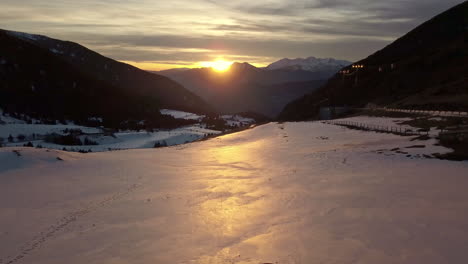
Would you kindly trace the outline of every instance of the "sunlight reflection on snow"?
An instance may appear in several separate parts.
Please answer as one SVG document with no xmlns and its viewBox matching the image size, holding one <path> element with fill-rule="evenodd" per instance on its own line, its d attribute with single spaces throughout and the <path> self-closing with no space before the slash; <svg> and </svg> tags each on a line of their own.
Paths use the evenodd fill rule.
<svg viewBox="0 0 468 264">
<path fill-rule="evenodd" d="M 235 245 L 252 236 L 251 231 L 253 226 L 257 225 L 261 222 L 262 210 L 265 211 L 265 205 L 261 198 L 264 196 L 264 190 L 256 190 L 257 184 L 265 180 L 260 177 L 259 173 L 261 162 L 255 165 L 259 167 L 253 167 L 245 160 L 262 160 L 258 156 L 266 141 L 259 141 L 226 146 L 211 149 L 209 155 L 199 155 L 200 163 L 213 164 L 218 164 L 217 166 L 210 166 L 198 171 L 199 178 L 205 187 L 207 199 L 200 206 L 200 210 L 198 214 L 197 224 L 209 227 L 209 231 L 217 247 L 222 249 L 213 256 L 205 256 L 199 259 L 197 263 L 216 263 L 215 260 L 223 259 L 233 261 L 232 257 L 238 255 L 237 249 L 232 248 L 231 245 Z M 217 161 L 213 163 L 213 159 Z"/>
</svg>

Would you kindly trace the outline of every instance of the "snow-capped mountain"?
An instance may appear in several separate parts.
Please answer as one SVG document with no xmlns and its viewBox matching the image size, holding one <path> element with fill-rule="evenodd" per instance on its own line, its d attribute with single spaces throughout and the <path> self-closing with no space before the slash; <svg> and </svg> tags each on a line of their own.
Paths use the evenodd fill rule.
<svg viewBox="0 0 468 264">
<path fill-rule="evenodd" d="M 339 60 L 331 58 L 323 58 L 309 57 L 304 59 L 304 58 L 291 59 L 285 58 L 273 63 L 266 67 L 267 70 L 298 70 L 309 71 L 316 72 L 314 71 L 334 70 L 338 70 L 351 64 L 351 62 L 343 60 Z"/>
</svg>

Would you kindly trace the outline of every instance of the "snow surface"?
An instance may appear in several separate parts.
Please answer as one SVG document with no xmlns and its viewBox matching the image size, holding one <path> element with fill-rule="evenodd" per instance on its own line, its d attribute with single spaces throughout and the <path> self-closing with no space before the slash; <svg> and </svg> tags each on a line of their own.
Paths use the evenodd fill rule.
<svg viewBox="0 0 468 264">
<path fill-rule="evenodd" d="M 84 133 L 102 133 L 102 129 L 93 127 L 88 127 L 76 125 L 72 122 L 68 121 L 66 125 L 62 124 L 53 125 L 41 124 L 36 124 L 40 121 L 32 118 L 31 120 L 33 124 L 27 124 L 27 122 L 7 115 L 3 115 L 3 111 L 4 110 L 0 109 L 0 138 L 7 139 L 10 135 L 16 138 L 19 135 L 24 135 L 28 140 L 31 139 L 33 134 L 38 135 L 44 135 L 54 133 L 60 134 L 64 134 L 63 130 L 69 129 L 80 130 Z"/>
<path fill-rule="evenodd" d="M 115 150 L 146 148 L 153 148 L 156 142 L 169 146 L 182 144 L 199 140 L 211 135 L 221 134 L 223 132 L 204 128 L 205 124 L 199 124 L 190 126 L 186 126 L 170 130 L 158 130 L 154 132 L 129 131 L 117 132 L 113 136 L 105 135 L 101 128 L 74 125 L 71 121 L 66 125 L 62 125 L 28 124 L 24 121 L 8 116 L 3 116 L 0 108 L 0 137 L 5 145 L 11 147 L 23 146 L 25 143 L 30 142 L 35 146 L 39 145 L 45 148 L 56 149 L 62 150 L 64 148 L 71 151 L 90 151 L 97 152 Z M 99 145 L 68 146 L 49 143 L 45 142 L 41 136 L 54 133 L 63 135 L 66 129 L 80 130 L 87 135 L 80 136 L 82 143 L 86 137 L 97 143 Z M 195 114 L 173 110 L 164 110 L 164 113 L 172 115 L 176 118 L 200 120 L 203 116 L 199 116 Z M 96 117 L 92 117 L 88 119 L 90 120 L 103 122 L 102 118 Z M 18 143 L 17 135 L 24 135 L 26 138 Z M 11 143 L 6 140 L 11 135 L 16 142 Z M 240 115 L 236 120 L 244 120 Z"/>
<path fill-rule="evenodd" d="M 419 158 L 411 159 L 403 155 L 377 154 L 376 150 L 413 145 L 409 137 L 353 130 L 317 122 L 271 124 L 205 141 L 167 148 L 84 154 L 26 148 L 2 148 L 0 154 L 0 263 L 77 264 L 152 263 L 241 263 L 245 264 L 272 263 L 360 263 L 364 264 L 425 263 L 465 263 L 468 259 L 467 241 L 468 231 L 468 163 Z M 429 153 L 435 150 L 429 146 L 424 150 Z M 11 150 L 19 150 L 19 156 Z"/>
<path fill-rule="evenodd" d="M 26 122 L 25 121 L 14 118 L 8 115 L 4 115 L 4 111 L 0 108 L 0 124 L 10 124 L 14 123 L 17 124 L 26 124 Z"/>
<path fill-rule="evenodd" d="M 164 130 L 153 132 L 144 132 L 131 131 L 114 133 L 114 136 L 106 136 L 101 133 L 97 135 L 86 135 L 80 136 L 82 142 L 84 142 L 85 137 L 98 143 L 98 145 L 66 146 L 46 142 L 42 140 L 31 140 L 29 137 L 30 134 L 22 134 L 28 136 L 27 142 L 31 142 L 35 146 L 40 145 L 45 148 L 56 149 L 62 150 L 64 147 L 68 150 L 75 151 L 80 151 L 80 150 L 97 152 L 113 150 L 138 149 L 141 148 L 153 148 L 156 142 L 163 143 L 168 146 L 177 145 L 199 140 L 211 134 L 213 135 L 220 134 L 220 131 L 212 130 L 195 126 L 188 126 L 170 130 Z M 63 129 L 68 128 L 78 128 L 87 133 L 97 133 L 102 132 L 99 130 L 93 131 L 93 128 L 74 126 L 51 126 L 54 128 L 44 127 L 44 130 L 40 130 L 44 125 L 34 125 L 34 131 L 53 132 L 61 134 Z M 9 146 L 23 146 L 25 142 L 13 143 L 3 142 Z M 29 126 L 27 125 L 16 125 L 19 126 Z M 13 130 L 16 132 L 20 130 Z M 1 132 L 1 124 L 0 127 Z"/>
<path fill-rule="evenodd" d="M 351 64 L 351 62 L 342 60 L 338 60 L 331 58 L 323 58 L 310 57 L 303 59 L 304 58 L 290 59 L 286 58 L 279 61 L 273 63 L 269 65 L 266 69 L 271 70 L 276 70 L 286 68 L 293 68 L 308 71 L 317 71 L 332 67 L 337 68 L 342 68 L 347 66 Z"/>
<path fill-rule="evenodd" d="M 199 115 L 192 113 L 182 111 L 166 109 L 161 109 L 160 112 L 163 115 L 168 115 L 173 117 L 177 119 L 196 120 L 200 120 L 204 117 L 203 115 Z"/>
<path fill-rule="evenodd" d="M 412 120 L 412 118 L 401 118 L 379 117 L 361 116 L 357 116 L 355 117 L 351 117 L 339 119 L 335 119 L 334 121 L 348 121 L 362 123 L 366 124 L 373 125 L 388 127 L 401 127 L 405 129 L 416 130 L 416 128 L 408 125 L 404 125 L 402 124 L 403 122 Z"/>
<path fill-rule="evenodd" d="M 428 110 L 421 110 L 413 109 L 411 110 L 407 109 L 403 109 L 383 108 L 378 108 L 376 109 L 381 110 L 389 112 L 394 112 L 411 113 L 415 113 L 440 117 L 466 117 L 468 116 L 468 112 L 454 111 L 448 111 Z"/>
<path fill-rule="evenodd" d="M 419 129 L 403 123 L 403 122 L 413 120 L 414 118 L 402 118 L 380 117 L 358 116 L 354 117 L 351 117 L 339 119 L 335 119 L 335 121 L 348 121 L 361 123 L 386 127 L 400 127 L 403 129 L 408 129 L 413 131 L 417 131 Z M 438 136 L 440 131 L 437 127 L 432 127 L 428 133 L 428 135 L 434 138 Z M 434 120 L 438 117 L 434 117 L 433 116 Z M 441 121 L 440 119 L 436 121 Z"/>
<path fill-rule="evenodd" d="M 114 137 L 110 136 L 104 136 L 100 135 L 96 136 L 81 136 L 82 143 L 86 137 L 98 143 L 98 145 L 68 146 L 59 145 L 48 143 L 41 141 L 31 141 L 35 145 L 41 144 L 45 148 L 60 149 L 67 148 L 67 150 L 77 151 L 81 150 L 97 152 L 113 150 L 138 149 L 145 148 L 153 148 L 156 142 L 169 146 L 184 144 L 202 139 L 211 134 L 214 135 L 219 134 L 222 132 L 203 128 L 195 126 L 190 126 L 169 130 L 165 130 L 153 132 L 140 132 L 132 131 L 115 133 Z"/>
</svg>

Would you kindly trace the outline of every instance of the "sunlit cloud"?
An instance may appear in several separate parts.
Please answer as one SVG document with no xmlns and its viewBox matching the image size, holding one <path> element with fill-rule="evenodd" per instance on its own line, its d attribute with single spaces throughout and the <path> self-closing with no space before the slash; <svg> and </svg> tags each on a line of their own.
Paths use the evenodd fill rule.
<svg viewBox="0 0 468 264">
<path fill-rule="evenodd" d="M 121 60 L 121 62 L 126 63 L 139 68 L 144 69 L 148 71 L 158 71 L 167 69 L 182 68 L 196 68 L 191 61 L 182 62 L 176 61 L 129 61 Z"/>
<path fill-rule="evenodd" d="M 277 0 L 252 1 L 248 0 L 229 1 L 215 0 L 176 0 L 172 1 L 152 0 L 84 0 L 80 1 L 62 0 L 39 1 L 35 0 L 1 0 L 0 5 L 0 28 L 35 33 L 77 42 L 112 58 L 131 63 L 147 69 L 158 69 L 181 66 L 198 67 L 202 61 L 212 61 L 221 56 L 230 61 L 247 61 L 257 65 L 264 65 L 284 57 L 332 57 L 354 61 L 367 56 L 404 34 L 422 22 L 462 1 L 458 0 L 390 0 L 386 1 L 364 0 L 299 0 L 295 1 Z"/>
</svg>

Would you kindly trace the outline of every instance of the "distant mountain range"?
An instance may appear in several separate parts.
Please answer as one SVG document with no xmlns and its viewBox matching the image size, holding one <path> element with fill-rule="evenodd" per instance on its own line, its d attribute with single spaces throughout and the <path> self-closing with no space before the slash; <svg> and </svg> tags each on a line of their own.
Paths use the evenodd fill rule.
<svg viewBox="0 0 468 264">
<path fill-rule="evenodd" d="M 325 81 L 343 67 L 349 65 L 350 62 L 332 59 L 319 59 L 312 57 L 305 59 L 284 59 L 274 63 L 265 68 L 258 68 L 248 63 L 234 63 L 227 72 L 219 73 L 210 68 L 188 69 L 174 69 L 157 72 L 157 73 L 168 77 L 181 84 L 191 91 L 200 96 L 212 105 L 219 111 L 224 113 L 254 111 L 272 117 L 277 115 L 287 103 L 303 95 L 316 89 L 325 83 Z"/>
<path fill-rule="evenodd" d="M 147 72 L 126 64 L 107 58 L 76 43 L 58 40 L 42 36 L 4 30 L 0 30 L 0 107 L 8 112 L 17 112 L 44 118 L 78 120 L 84 120 L 90 117 L 103 117 L 107 122 L 115 124 L 128 119 L 153 119 L 159 117 L 159 108 L 166 108 L 200 113 L 212 111 L 210 107 L 200 98 L 187 90 L 177 83 L 165 77 Z"/>
<path fill-rule="evenodd" d="M 290 59 L 286 58 L 273 63 L 266 67 L 267 70 L 285 70 L 296 71 L 298 70 L 314 72 L 331 72 L 336 73 L 338 70 L 351 64 L 351 62 L 343 60 L 338 60 L 331 58 L 327 58 L 323 59 L 314 57 L 310 57 L 304 59 L 300 58 L 294 59 Z"/>
<path fill-rule="evenodd" d="M 468 0 L 426 22 L 378 52 L 356 63 L 364 67 L 357 69 L 350 66 L 343 68 L 344 74 L 339 73 L 329 80 L 325 86 L 287 105 L 279 117 L 283 120 L 302 120 L 317 117 L 319 106 L 330 105 L 345 105 L 362 107 L 370 103 L 382 106 L 391 106 L 409 108 L 440 110 L 468 110 Z"/>
</svg>

